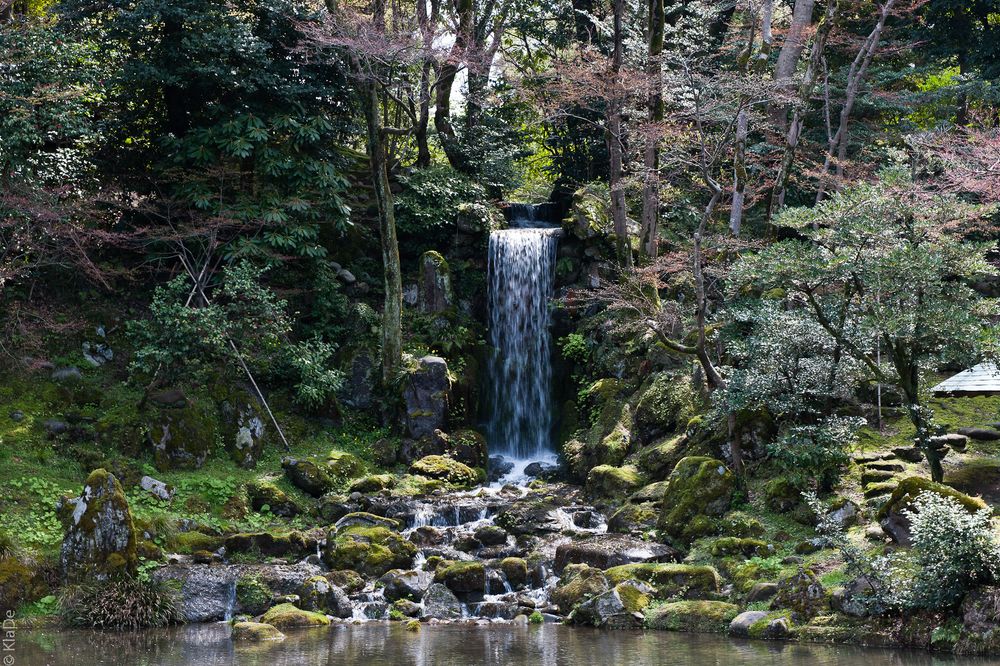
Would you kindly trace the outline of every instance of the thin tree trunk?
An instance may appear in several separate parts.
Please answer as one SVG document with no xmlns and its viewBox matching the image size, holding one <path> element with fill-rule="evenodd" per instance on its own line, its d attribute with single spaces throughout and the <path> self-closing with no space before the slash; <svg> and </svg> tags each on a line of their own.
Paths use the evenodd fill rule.
<svg viewBox="0 0 1000 666">
<path fill-rule="evenodd" d="M 786 136 L 786 143 L 782 159 L 776 176 L 767 214 L 769 220 L 783 207 L 786 193 L 786 188 L 795 154 L 804 126 L 804 113 L 814 90 L 822 62 L 825 45 L 835 19 L 839 0 L 829 0 L 826 11 L 818 26 L 813 42 L 809 64 L 799 88 L 796 102 Z"/>
<path fill-rule="evenodd" d="M 866 76 L 868 68 L 878 47 L 879 42 L 886 20 L 895 0 L 887 0 L 881 7 L 876 25 L 866 39 L 853 62 L 848 73 L 844 104 L 839 115 L 839 123 L 837 131 L 830 137 L 822 171 L 816 199 L 817 204 L 823 199 L 828 183 L 828 175 L 836 153 L 836 182 L 841 182 L 848 143 L 848 124 L 860 87 Z"/>
<path fill-rule="evenodd" d="M 623 37 L 622 22 L 625 4 L 624 0 L 614 0 L 614 47 L 609 80 L 613 90 L 608 105 L 607 130 L 607 139 L 610 161 L 609 183 L 611 199 L 611 209 L 619 259 L 625 267 L 630 267 L 632 263 L 631 249 L 628 237 L 624 190 L 622 179 L 623 172 L 622 139 L 622 126 L 621 117 L 623 102 L 623 90 L 619 79 L 622 65 Z"/>
<path fill-rule="evenodd" d="M 458 0 L 456 9 L 459 21 L 454 43 L 447 59 L 440 69 L 437 82 L 434 123 L 449 163 L 457 170 L 464 171 L 466 166 L 462 157 L 456 134 L 451 122 L 451 110 L 450 106 L 452 89 L 460 64 L 465 57 L 474 26 L 473 22 L 474 0 Z"/>
<path fill-rule="evenodd" d="M 665 17 L 663 0 L 648 0 L 648 32 L 649 36 L 647 70 L 649 90 L 648 97 L 648 109 L 649 131 L 646 141 L 644 156 L 645 174 L 643 192 L 642 226 L 640 242 L 640 253 L 647 258 L 655 258 L 657 254 L 659 210 L 659 155 L 660 141 L 659 134 L 664 115 L 662 64 L 662 54 L 664 42 L 664 27 Z"/>
<path fill-rule="evenodd" d="M 776 84 L 776 91 L 778 95 L 786 95 L 792 91 L 792 80 L 805 44 L 807 30 L 811 23 L 815 0 L 796 0 L 793 11 L 790 25 L 779 53 L 774 72 L 774 80 Z M 787 126 L 787 112 L 788 106 L 784 101 L 779 99 L 772 103 L 769 108 L 769 116 L 772 123 L 784 130 Z"/>
<path fill-rule="evenodd" d="M 733 193 L 729 227 L 732 236 L 739 236 L 742 220 L 747 176 L 746 165 L 746 146 L 748 130 L 748 114 L 744 107 L 738 113 L 736 126 L 735 143 L 734 172 Z"/>
<path fill-rule="evenodd" d="M 418 152 L 416 162 L 416 167 L 423 168 L 430 166 L 431 156 L 428 141 L 428 132 L 430 117 L 430 104 L 431 100 L 430 77 L 433 63 L 431 53 L 434 25 L 437 19 L 439 4 L 439 0 L 432 0 L 432 8 L 429 16 L 427 10 L 427 0 L 416 0 L 416 12 L 418 25 L 422 38 L 422 45 L 424 52 L 419 85 L 419 114 L 414 134 Z"/>
</svg>

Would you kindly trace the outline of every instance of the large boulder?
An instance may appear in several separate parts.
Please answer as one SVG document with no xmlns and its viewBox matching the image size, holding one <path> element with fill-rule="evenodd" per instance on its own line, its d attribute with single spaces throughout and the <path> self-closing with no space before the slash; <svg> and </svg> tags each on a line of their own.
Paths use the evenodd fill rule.
<svg viewBox="0 0 1000 666">
<path fill-rule="evenodd" d="M 356 409 L 368 409 L 372 403 L 372 397 L 376 384 L 376 368 L 371 356 L 367 351 L 362 350 L 356 353 L 351 359 L 346 383 L 341 393 L 341 400 L 345 404 Z"/>
<path fill-rule="evenodd" d="M 197 469 L 203 465 L 216 439 L 218 428 L 217 419 L 202 404 L 187 400 L 184 407 L 154 407 L 146 422 L 148 437 L 153 450 L 155 466 L 162 472 L 178 469 Z"/>
<path fill-rule="evenodd" d="M 261 618 L 261 622 L 272 626 L 280 630 L 330 625 L 330 619 L 322 613 L 303 610 L 290 603 L 283 603 L 269 609 Z"/>
<path fill-rule="evenodd" d="M 440 455 L 431 455 L 416 461 L 410 467 L 410 473 L 433 479 L 443 480 L 456 485 L 467 486 L 483 481 L 484 477 L 476 470 L 448 456 Z"/>
<path fill-rule="evenodd" d="M 60 565 L 64 580 L 77 581 L 88 578 L 102 580 L 113 574 L 127 573 L 135 574 L 138 564 L 136 533 L 129 505 L 118 479 L 104 469 L 97 469 L 90 474 L 79 497 L 61 500 L 58 509 L 66 530 L 61 549 Z"/>
<path fill-rule="evenodd" d="M 463 561 L 455 562 L 449 565 L 439 567 L 435 573 L 434 582 L 443 584 L 453 592 L 460 594 L 485 592 L 486 586 L 486 571 L 482 562 L 477 561 Z"/>
<path fill-rule="evenodd" d="M 353 613 L 353 607 L 349 598 L 343 590 L 330 582 L 327 578 L 321 575 L 317 575 L 309 578 L 304 582 L 299 595 L 302 607 L 307 610 L 320 611 L 341 619 L 350 618 Z"/>
<path fill-rule="evenodd" d="M 690 377 L 685 375 L 676 376 L 665 371 L 654 375 L 644 384 L 635 408 L 634 421 L 635 421 L 634 434 L 638 441 L 643 444 L 648 443 L 665 434 L 684 430 L 689 420 L 696 414 L 695 393 Z"/>
<path fill-rule="evenodd" d="M 971 514 L 989 507 L 982 499 L 968 496 L 948 486 L 919 477 L 909 477 L 900 481 L 877 515 L 881 528 L 897 543 L 909 546 L 911 542 L 910 521 L 906 513 L 913 508 L 913 502 L 922 493 L 931 492 L 954 500 Z"/>
<path fill-rule="evenodd" d="M 704 633 L 723 633 L 729 630 L 739 613 L 739 609 L 736 605 L 720 601 L 708 600 L 687 600 L 668 603 L 656 608 L 647 619 L 647 623 L 650 628 L 663 630 Z"/>
<path fill-rule="evenodd" d="M 239 466 L 246 468 L 254 468 L 268 440 L 268 429 L 266 424 L 264 411 L 259 400 L 250 392 L 233 390 L 220 402 L 220 410 L 223 441 L 230 456 Z"/>
<path fill-rule="evenodd" d="M 454 300 L 450 270 L 447 261 L 439 252 L 431 250 L 423 253 L 420 259 L 418 282 L 418 306 L 421 312 L 433 314 L 444 312 L 452 308 Z"/>
<path fill-rule="evenodd" d="M 702 534 L 697 533 L 704 521 L 695 521 L 699 517 L 721 517 L 729 508 L 734 488 L 735 478 L 722 461 L 708 457 L 693 456 L 681 459 L 668 478 L 668 484 L 663 496 L 658 527 L 663 533 L 684 543 L 688 543 Z"/>
<path fill-rule="evenodd" d="M 264 623 L 252 622 L 238 622 L 233 625 L 231 636 L 232 641 L 254 641 L 254 642 L 275 640 L 276 641 L 284 640 L 285 635 L 272 625 Z"/>
<path fill-rule="evenodd" d="M 607 592 L 610 588 L 607 578 L 600 569 L 583 564 L 577 564 L 566 567 L 558 584 L 551 596 L 551 601 L 556 604 L 562 614 L 567 615 L 581 602 Z"/>
<path fill-rule="evenodd" d="M 416 439 L 433 434 L 434 430 L 446 430 L 451 385 L 446 360 L 436 356 L 426 356 L 418 360 L 418 366 L 409 372 L 404 384 L 403 397 L 406 411 L 405 422 L 407 432 L 411 438 Z"/>
<path fill-rule="evenodd" d="M 587 475 L 586 488 L 588 495 L 594 498 L 622 498 L 632 494 L 643 485 L 644 479 L 636 467 L 629 465 L 618 467 L 607 465 L 600 465 L 590 469 Z"/>
<path fill-rule="evenodd" d="M 393 570 L 388 572 L 379 579 L 379 583 L 383 586 L 384 596 L 390 603 L 404 598 L 418 603 L 422 598 L 433 581 L 433 575 L 429 572 L 413 570 Z"/>
<path fill-rule="evenodd" d="M 411 566 L 417 551 L 416 547 L 399 534 L 385 527 L 367 527 L 356 525 L 339 530 L 329 530 L 326 547 L 323 553 L 323 561 L 332 569 L 349 569 L 369 577 L 379 577 L 393 569 L 407 569 Z"/>
<path fill-rule="evenodd" d="M 649 586 L 634 581 L 627 581 L 584 601 L 575 607 L 569 618 L 573 623 L 598 627 L 619 628 L 642 627 L 644 620 L 643 613 L 651 602 Z"/>
<path fill-rule="evenodd" d="M 424 608 L 422 617 L 431 619 L 452 620 L 462 619 L 464 612 L 464 607 L 452 591 L 442 584 L 434 583 L 429 586 L 423 598 L 423 604 Z"/>
<path fill-rule="evenodd" d="M 327 466 L 313 460 L 290 457 L 283 457 L 281 463 L 286 475 L 291 483 L 313 497 L 320 497 L 334 488 L 334 480 Z"/>
<path fill-rule="evenodd" d="M 557 546 L 554 564 L 554 568 L 557 573 L 562 572 L 569 564 L 584 564 L 604 570 L 626 564 L 648 562 L 672 562 L 678 560 L 679 552 L 666 545 L 648 542 L 621 534 L 603 534 L 583 540 L 568 542 Z"/>
<path fill-rule="evenodd" d="M 829 608 L 829 595 L 817 577 L 811 570 L 804 568 L 779 582 L 777 593 L 771 602 L 770 607 L 775 610 L 788 610 L 797 621 L 808 620 Z"/>
<path fill-rule="evenodd" d="M 258 512 L 265 509 L 276 516 L 291 518 L 302 512 L 302 508 L 286 493 L 271 482 L 263 480 L 255 480 L 248 483 L 246 487 L 247 495 L 253 510 Z"/>
<path fill-rule="evenodd" d="M 689 599 L 701 599 L 710 597 L 720 591 L 721 579 L 717 571 L 712 567 L 708 566 L 672 563 L 637 563 L 608 568 L 603 574 L 612 585 L 629 580 L 637 580 L 651 585 L 655 589 L 657 598 L 667 598 L 679 595 Z"/>
</svg>

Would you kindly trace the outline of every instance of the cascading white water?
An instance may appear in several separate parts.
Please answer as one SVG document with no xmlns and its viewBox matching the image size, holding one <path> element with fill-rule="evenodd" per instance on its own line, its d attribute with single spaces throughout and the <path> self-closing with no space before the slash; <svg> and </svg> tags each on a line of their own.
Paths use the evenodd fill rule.
<svg viewBox="0 0 1000 666">
<path fill-rule="evenodd" d="M 552 415 L 550 404 L 552 376 L 549 304 L 553 291 L 556 254 L 559 230 L 550 228 L 512 228 L 492 232 L 489 239 L 489 335 L 493 348 L 488 369 L 492 388 L 491 413 L 487 428 L 492 452 L 519 461 L 550 459 L 555 455 L 551 441 Z"/>
</svg>

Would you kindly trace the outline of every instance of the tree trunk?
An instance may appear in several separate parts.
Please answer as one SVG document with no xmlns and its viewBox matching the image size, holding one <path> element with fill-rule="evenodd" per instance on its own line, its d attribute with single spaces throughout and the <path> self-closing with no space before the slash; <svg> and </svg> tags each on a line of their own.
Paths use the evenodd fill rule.
<svg viewBox="0 0 1000 666">
<path fill-rule="evenodd" d="M 607 138 L 610 160 L 609 183 L 611 199 L 611 209 L 619 259 L 625 267 L 632 266 L 631 250 L 628 237 L 624 190 L 622 179 L 623 173 L 622 126 L 621 117 L 624 93 L 619 79 L 622 65 L 623 35 L 622 22 L 625 4 L 624 0 L 614 0 L 614 47 L 610 75 L 612 91 L 608 105 Z"/>
<path fill-rule="evenodd" d="M 746 166 L 746 147 L 748 128 L 748 118 L 746 109 L 740 109 L 737 118 L 735 141 L 734 175 L 732 205 L 730 215 L 730 233 L 734 236 L 739 236 L 742 220 L 747 175 Z"/>
<path fill-rule="evenodd" d="M 380 117 L 376 82 L 367 77 L 360 80 L 361 101 L 365 116 L 367 129 L 367 147 L 372 181 L 378 211 L 380 239 L 384 271 L 385 292 L 382 323 L 382 385 L 390 385 L 395 379 L 401 365 L 401 323 L 402 301 L 401 270 L 395 222 L 393 197 L 389 185 L 385 152 L 385 140 Z"/>
<path fill-rule="evenodd" d="M 465 57 L 474 26 L 473 22 L 474 4 L 473 0 L 458 0 L 456 10 L 458 14 L 459 24 L 454 43 L 445 63 L 441 66 L 437 82 L 434 123 L 446 155 L 453 168 L 465 172 L 465 167 L 457 137 L 451 122 L 451 112 L 450 105 L 452 89 L 459 67 Z"/>
<path fill-rule="evenodd" d="M 793 90 L 792 80 L 804 47 L 807 30 L 811 23 L 815 0 L 796 0 L 793 11 L 790 25 L 778 57 L 774 72 L 774 80 L 776 84 L 776 94 L 785 96 Z M 778 99 L 769 106 L 769 116 L 772 123 L 784 130 L 787 126 L 787 103 L 782 100 Z"/>
<path fill-rule="evenodd" d="M 640 244 L 640 252 L 644 257 L 655 258 L 657 254 L 659 209 L 659 155 L 660 141 L 659 134 L 664 115 L 662 64 L 662 53 L 664 41 L 664 24 L 665 20 L 663 0 L 648 0 L 648 52 L 647 71 L 649 91 L 648 96 L 648 111 L 649 129 L 644 152 L 644 164 L 645 168 L 643 194 L 642 225 Z"/>
<path fill-rule="evenodd" d="M 836 182 L 841 182 L 848 143 L 848 124 L 860 87 L 866 76 L 867 70 L 878 47 L 880 37 L 888 15 L 895 0 L 887 0 L 881 7 L 876 25 L 863 44 L 852 64 L 848 74 L 844 105 L 840 111 L 838 130 L 830 137 L 822 171 L 816 200 L 817 204 L 823 199 L 828 183 L 827 177 L 836 153 Z"/>
<path fill-rule="evenodd" d="M 823 59 L 826 41 L 831 31 L 836 15 L 839 0 L 829 0 L 826 11 L 818 26 L 813 42 L 809 64 L 799 88 L 791 120 L 786 135 L 786 144 L 773 189 L 766 216 L 770 220 L 784 205 L 787 184 L 796 151 L 804 126 L 804 113 L 814 90 Z"/>
<path fill-rule="evenodd" d="M 434 25 L 437 19 L 439 4 L 438 0 L 432 0 L 432 9 L 429 16 L 427 10 L 427 0 L 416 0 L 416 12 L 418 25 L 422 38 L 422 47 L 424 51 L 419 84 L 419 113 L 414 135 L 417 146 L 417 152 L 416 167 L 425 168 L 431 165 L 431 156 L 428 141 L 428 132 L 430 116 L 430 103 L 431 99 L 430 78 L 433 63 L 430 52 L 432 47 Z"/>
</svg>

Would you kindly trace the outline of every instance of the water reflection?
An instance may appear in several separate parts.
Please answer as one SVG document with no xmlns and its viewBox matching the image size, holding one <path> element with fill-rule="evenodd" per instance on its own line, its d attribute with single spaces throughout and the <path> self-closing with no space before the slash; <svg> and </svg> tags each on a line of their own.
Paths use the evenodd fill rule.
<svg viewBox="0 0 1000 666">
<path fill-rule="evenodd" d="M 442 666 L 480 664 L 559 666 L 571 664 L 704 666 L 737 664 L 779 666 L 913 666 L 985 664 L 997 661 L 953 658 L 916 651 L 877 650 L 854 647 L 737 641 L 718 636 L 656 632 L 603 631 L 550 625 L 527 627 L 507 625 L 483 626 L 424 626 L 419 633 L 406 632 L 401 625 L 367 624 L 290 632 L 285 642 L 254 644 L 232 644 L 226 624 L 211 624 L 137 633 L 113 633 L 82 631 L 22 631 L 18 637 L 16 652 L 18 666 L 334 666 L 358 664 L 365 666 Z"/>
</svg>

